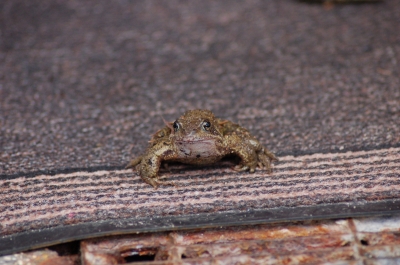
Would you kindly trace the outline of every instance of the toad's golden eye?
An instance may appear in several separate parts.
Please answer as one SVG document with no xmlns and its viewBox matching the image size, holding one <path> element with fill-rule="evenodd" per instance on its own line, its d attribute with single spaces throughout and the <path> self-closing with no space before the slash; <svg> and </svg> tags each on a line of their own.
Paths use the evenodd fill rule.
<svg viewBox="0 0 400 265">
<path fill-rule="evenodd" d="M 176 133 L 180 128 L 180 126 L 178 122 L 176 120 L 173 124 L 173 127 Z"/>
<path fill-rule="evenodd" d="M 208 131 L 211 126 L 210 122 L 209 121 L 205 121 L 202 123 L 202 127 L 203 125 L 204 130 Z"/>
</svg>

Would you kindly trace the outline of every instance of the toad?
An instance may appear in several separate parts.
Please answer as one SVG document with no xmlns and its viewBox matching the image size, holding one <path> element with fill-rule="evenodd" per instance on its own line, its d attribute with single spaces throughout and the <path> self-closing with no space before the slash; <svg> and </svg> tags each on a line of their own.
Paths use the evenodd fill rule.
<svg viewBox="0 0 400 265">
<path fill-rule="evenodd" d="M 208 165 L 216 162 L 228 155 L 237 155 L 242 161 L 232 169 L 238 171 L 244 171 L 255 172 L 257 167 L 271 171 L 271 161 L 278 160 L 276 156 L 266 148 L 253 136 L 244 128 L 239 125 L 227 120 L 223 120 L 215 117 L 210 110 L 198 110 L 190 110 L 186 112 L 174 122 L 166 122 L 166 126 L 155 133 L 150 141 L 150 144 L 144 154 L 131 161 L 126 168 L 137 168 L 139 174 L 144 181 L 156 188 L 160 185 L 175 185 L 171 182 L 161 181 L 158 174 L 162 162 L 177 162 L 194 165 Z"/>
</svg>

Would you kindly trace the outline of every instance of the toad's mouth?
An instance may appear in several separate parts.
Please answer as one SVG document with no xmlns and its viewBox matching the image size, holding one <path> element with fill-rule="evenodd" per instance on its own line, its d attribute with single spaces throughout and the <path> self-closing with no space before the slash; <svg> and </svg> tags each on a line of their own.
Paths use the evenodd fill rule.
<svg viewBox="0 0 400 265">
<path fill-rule="evenodd" d="M 208 143 L 213 144 L 219 141 L 220 140 L 212 137 L 199 137 L 188 135 L 185 137 L 176 137 L 175 139 L 175 143 L 178 144 L 195 144 Z"/>
<path fill-rule="evenodd" d="M 213 143 L 216 141 L 212 139 L 184 139 L 182 140 L 177 140 L 176 143 L 179 144 L 188 144 L 205 143 Z"/>
<path fill-rule="evenodd" d="M 176 141 L 176 146 L 181 157 L 194 157 L 198 158 L 203 157 L 201 158 L 217 156 L 216 155 L 220 153 L 218 152 L 216 144 L 216 140 L 214 139 L 182 139 L 178 141 Z"/>
</svg>

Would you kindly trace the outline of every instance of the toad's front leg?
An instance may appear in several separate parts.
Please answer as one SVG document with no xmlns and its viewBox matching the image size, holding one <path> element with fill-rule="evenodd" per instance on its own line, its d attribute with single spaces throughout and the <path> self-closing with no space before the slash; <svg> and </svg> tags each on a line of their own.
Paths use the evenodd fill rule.
<svg viewBox="0 0 400 265">
<path fill-rule="evenodd" d="M 147 183 L 151 185 L 155 188 L 158 188 L 159 185 L 174 185 L 174 182 L 160 181 L 158 174 L 160 166 L 163 161 L 172 159 L 177 152 L 171 148 L 169 143 L 162 141 L 149 148 L 145 154 L 139 158 L 140 162 L 137 161 L 137 159 L 133 160 L 129 165 L 131 167 L 136 166 L 132 164 L 136 161 L 138 172 L 142 179 Z"/>
<path fill-rule="evenodd" d="M 263 146 L 254 138 L 250 136 L 246 137 L 241 137 L 235 134 L 231 134 L 233 135 L 226 136 L 226 141 L 230 147 L 231 153 L 238 155 L 241 159 L 240 164 L 233 168 L 238 171 L 249 171 L 253 173 L 257 167 L 266 169 L 271 173 L 271 161 L 278 160 L 274 154 L 268 150 Z"/>
</svg>

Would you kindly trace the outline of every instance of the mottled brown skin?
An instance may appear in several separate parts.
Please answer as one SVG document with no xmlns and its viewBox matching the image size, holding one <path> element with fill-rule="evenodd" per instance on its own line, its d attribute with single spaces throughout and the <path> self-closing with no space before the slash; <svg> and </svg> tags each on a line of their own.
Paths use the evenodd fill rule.
<svg viewBox="0 0 400 265">
<path fill-rule="evenodd" d="M 257 167 L 266 169 L 271 173 L 271 161 L 277 160 L 276 156 L 270 152 L 254 137 L 245 129 L 238 125 L 229 121 L 216 118 L 212 112 L 208 110 L 190 110 L 185 113 L 173 123 L 165 123 L 168 125 L 155 133 L 151 139 L 149 147 L 143 155 L 131 161 L 127 166 L 127 168 L 137 167 L 139 174 L 144 181 L 156 188 L 160 185 L 173 185 L 173 183 L 159 180 L 158 172 L 162 162 L 172 161 L 195 165 L 205 165 L 215 163 L 225 156 L 231 154 L 239 156 L 242 161 L 233 169 L 239 171 L 247 171 L 254 172 Z"/>
</svg>

